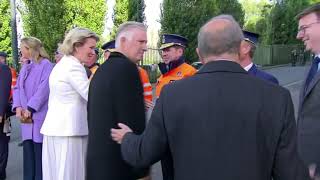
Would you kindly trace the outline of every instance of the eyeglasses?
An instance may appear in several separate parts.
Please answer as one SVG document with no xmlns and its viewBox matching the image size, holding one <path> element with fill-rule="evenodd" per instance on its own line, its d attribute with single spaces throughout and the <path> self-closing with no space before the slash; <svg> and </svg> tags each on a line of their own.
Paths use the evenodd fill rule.
<svg viewBox="0 0 320 180">
<path fill-rule="evenodd" d="M 316 21 L 318 22 L 310 23 L 311 24 L 301 26 L 298 30 L 298 33 L 303 33 L 304 34 L 306 30 L 307 29 L 311 27 L 312 25 L 320 23 L 320 21 Z"/>
</svg>

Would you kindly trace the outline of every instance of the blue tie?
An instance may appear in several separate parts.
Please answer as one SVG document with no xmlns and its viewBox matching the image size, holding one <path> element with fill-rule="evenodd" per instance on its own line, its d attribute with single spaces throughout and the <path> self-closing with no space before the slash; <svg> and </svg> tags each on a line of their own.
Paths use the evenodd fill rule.
<svg viewBox="0 0 320 180">
<path fill-rule="evenodd" d="M 306 81 L 306 87 L 305 85 L 306 89 L 309 85 L 311 81 L 314 77 L 318 70 L 318 65 L 320 61 L 320 58 L 318 57 L 317 57 L 313 60 L 312 65 L 307 78 Z"/>
</svg>

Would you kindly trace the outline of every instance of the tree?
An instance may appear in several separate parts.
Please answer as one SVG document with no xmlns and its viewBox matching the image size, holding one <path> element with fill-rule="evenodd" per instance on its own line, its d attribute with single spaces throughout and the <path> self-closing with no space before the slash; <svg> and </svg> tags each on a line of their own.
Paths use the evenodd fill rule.
<svg viewBox="0 0 320 180">
<path fill-rule="evenodd" d="M 77 27 L 82 27 L 87 28 L 93 31 L 99 35 L 103 34 L 104 26 L 104 19 L 106 12 L 107 8 L 105 0 L 64 0 L 66 9 L 64 10 L 66 11 L 65 18 L 67 26 L 67 29 L 69 29 L 76 26 Z"/>
<path fill-rule="evenodd" d="M 242 5 L 237 1 L 239 0 L 218 0 L 217 3 L 217 4 L 219 11 L 220 9 L 219 14 L 228 14 L 232 15 L 239 24 L 242 27 L 244 23 L 244 19 L 245 13 L 242 8 Z"/>
<path fill-rule="evenodd" d="M 116 3 L 114 7 L 113 21 L 114 25 L 111 33 L 111 37 L 114 38 L 117 30 L 120 24 L 124 23 L 124 22 L 128 21 L 128 9 L 129 1 L 127 0 L 116 0 Z"/>
<path fill-rule="evenodd" d="M 145 13 L 144 15 L 145 5 L 144 0 L 129 0 L 128 5 L 128 20 L 133 21 L 141 22 L 144 23 L 145 21 Z"/>
<path fill-rule="evenodd" d="M 309 6 L 309 0 L 298 0 L 300 1 L 292 0 L 284 0 L 274 4 L 266 21 L 267 21 L 265 31 L 266 29 L 265 36 L 266 40 L 265 41 L 266 44 L 296 44 L 301 42 L 296 39 L 297 30 L 298 24 L 297 26 L 297 21 L 294 19 L 297 14 L 298 13 L 308 6 Z"/>
<path fill-rule="evenodd" d="M 51 56 L 56 49 L 58 42 L 62 42 L 65 32 L 74 26 L 85 27 L 90 29 L 98 34 L 102 34 L 104 17 L 106 10 L 106 5 L 104 0 L 94 0 L 96 1 L 88 0 L 24 0 L 25 7 L 22 11 L 22 15 L 24 24 L 24 30 L 27 36 L 33 36 L 40 39 L 43 43 L 46 49 Z"/>
<path fill-rule="evenodd" d="M 25 8 L 21 13 L 22 13 L 23 22 L 25 35 L 27 36 L 31 36 L 35 37 L 39 39 L 43 42 L 45 48 L 51 56 L 53 53 L 57 47 L 57 43 L 63 38 L 64 33 L 66 29 L 66 24 L 64 18 L 65 9 L 64 7 L 65 5 L 64 0 L 24 0 Z"/>
<path fill-rule="evenodd" d="M 267 9 L 266 8 L 268 4 L 269 6 L 269 1 L 267 0 L 262 0 L 258 1 L 254 0 L 240 0 L 241 5 L 242 3 L 242 8 L 244 9 L 245 13 L 244 24 L 243 28 L 249 31 L 254 32 L 259 32 L 261 31 L 257 31 L 256 26 L 259 21 L 264 18 L 266 14 L 264 14 Z"/>
<path fill-rule="evenodd" d="M 188 62 L 198 61 L 198 58 L 195 52 L 195 48 L 197 47 L 197 35 L 200 28 L 204 23 L 214 16 L 224 13 L 233 15 L 236 19 L 242 23 L 244 18 L 244 14 L 241 5 L 235 0 L 229 0 L 225 1 L 217 0 L 163 0 L 161 11 L 161 17 L 160 22 L 162 26 L 161 29 L 161 34 L 166 33 L 175 34 L 179 34 L 186 37 L 189 41 L 189 44 L 186 50 L 185 54 Z"/>
<path fill-rule="evenodd" d="M 9 0 L 0 0 L 0 51 L 3 51 L 7 53 L 8 54 L 12 54 L 11 41 L 11 37 L 10 18 L 10 7 Z M 7 59 L 10 61 L 11 61 L 11 59 Z"/>
</svg>

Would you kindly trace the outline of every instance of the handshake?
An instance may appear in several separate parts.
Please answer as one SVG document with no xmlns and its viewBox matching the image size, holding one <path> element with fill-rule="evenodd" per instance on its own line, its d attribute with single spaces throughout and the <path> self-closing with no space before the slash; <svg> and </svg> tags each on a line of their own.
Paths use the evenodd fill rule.
<svg viewBox="0 0 320 180">
<path fill-rule="evenodd" d="M 31 123 L 33 122 L 32 117 L 32 113 L 27 109 L 22 109 L 21 107 L 17 107 L 16 110 L 16 117 L 20 119 L 21 123 Z"/>
</svg>

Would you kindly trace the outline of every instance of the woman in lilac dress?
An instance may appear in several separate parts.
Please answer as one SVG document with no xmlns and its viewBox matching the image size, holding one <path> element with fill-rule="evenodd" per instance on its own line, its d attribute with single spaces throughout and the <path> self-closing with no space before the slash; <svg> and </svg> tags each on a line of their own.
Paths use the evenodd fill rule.
<svg viewBox="0 0 320 180">
<path fill-rule="evenodd" d="M 21 123 L 21 128 L 23 143 L 23 174 L 24 180 L 42 180 L 42 143 L 43 137 L 40 133 L 40 129 L 42 125 L 46 115 L 48 107 L 49 88 L 48 81 L 49 76 L 54 65 L 48 60 L 49 57 L 44 48 L 43 45 L 39 39 L 32 37 L 28 37 L 21 40 L 21 58 L 23 62 L 30 62 L 28 63 L 23 63 L 13 94 L 13 109 L 16 113 L 17 118 L 22 119 L 32 118 L 32 123 Z"/>
</svg>

